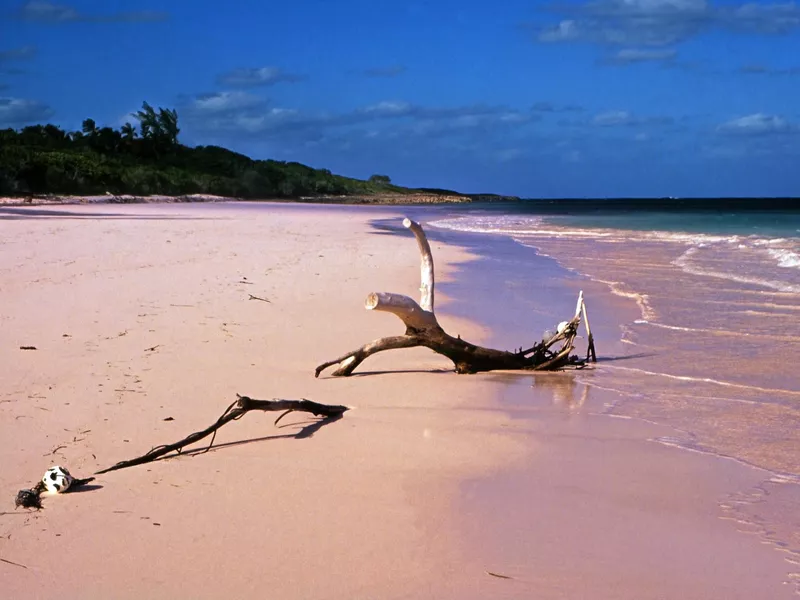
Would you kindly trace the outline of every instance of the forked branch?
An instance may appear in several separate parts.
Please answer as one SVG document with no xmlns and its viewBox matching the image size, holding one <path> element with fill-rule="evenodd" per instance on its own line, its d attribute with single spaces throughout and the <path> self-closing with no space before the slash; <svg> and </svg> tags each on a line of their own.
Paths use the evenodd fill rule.
<svg viewBox="0 0 800 600">
<path fill-rule="evenodd" d="M 573 350 L 582 314 L 587 317 L 582 291 L 579 296 L 574 317 L 569 321 L 561 322 L 555 334 L 533 344 L 530 348 L 513 352 L 480 347 L 448 334 L 440 327 L 434 312 L 434 263 L 429 243 L 421 225 L 405 217 L 403 225 L 412 231 L 417 241 L 421 259 L 420 303 L 405 295 L 380 292 L 370 293 L 365 302 L 365 309 L 394 313 L 404 324 L 407 329 L 403 335 L 380 338 L 333 360 L 320 364 L 315 371 L 316 378 L 328 367 L 339 365 L 332 374 L 336 376 L 348 376 L 369 356 L 386 350 L 415 347 L 426 347 L 451 359 L 458 374 L 501 369 L 517 370 L 522 369 L 541 370 L 561 368 L 568 365 L 583 366 L 585 362 L 569 354 Z M 589 331 L 589 353 L 595 361 L 593 339 Z"/>
</svg>

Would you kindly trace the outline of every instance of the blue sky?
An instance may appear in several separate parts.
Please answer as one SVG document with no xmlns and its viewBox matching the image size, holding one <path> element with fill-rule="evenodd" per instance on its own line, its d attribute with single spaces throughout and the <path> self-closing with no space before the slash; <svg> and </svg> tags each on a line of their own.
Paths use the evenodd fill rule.
<svg viewBox="0 0 800 600">
<path fill-rule="evenodd" d="M 716 2 L 701 0 L 433 1 L 297 0 L 293 2 L 181 0 L 5 1 L 0 6 L 0 128 L 48 121 L 75 130 L 86 116 L 118 128 L 143 101 L 178 110 L 184 144 L 219 144 L 255 157 L 294 160 L 357 178 L 386 173 L 398 184 L 540 197 L 800 195 L 800 4 L 793 2 Z"/>
</svg>

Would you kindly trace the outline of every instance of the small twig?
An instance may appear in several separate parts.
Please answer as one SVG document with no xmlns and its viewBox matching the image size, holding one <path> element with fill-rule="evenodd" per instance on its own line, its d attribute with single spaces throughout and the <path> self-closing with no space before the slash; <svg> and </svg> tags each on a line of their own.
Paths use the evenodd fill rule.
<svg viewBox="0 0 800 600">
<path fill-rule="evenodd" d="M 24 346 L 24 345 L 19 347 L 20 350 L 37 350 L 37 347 L 33 346 Z"/>
<path fill-rule="evenodd" d="M 260 297 L 249 294 L 249 300 L 257 300 L 269 303 L 271 303 L 271 301 L 265 298 Z"/>
<path fill-rule="evenodd" d="M 514 579 L 513 577 L 500 574 L 488 571 L 484 571 L 489 575 L 498 578 L 503 579 L 507 579 L 509 580 Z"/>
<path fill-rule="evenodd" d="M 22 564 L 18 563 L 2 558 L 0 558 L 0 562 L 1 561 L 8 564 L 26 569 L 28 568 L 28 567 Z"/>
<path fill-rule="evenodd" d="M 243 280 L 241 280 L 237 282 L 241 284 L 247 284 L 252 285 L 255 283 Z"/>
<path fill-rule="evenodd" d="M 49 455 L 54 455 L 58 450 L 66 448 L 66 445 L 59 445 L 50 452 Z M 48 456 L 48 454 L 46 454 L 42 456 Z"/>
<path fill-rule="evenodd" d="M 154 351 L 162 345 L 159 344 L 152 347 L 144 349 L 145 352 L 150 352 Z"/>
<path fill-rule="evenodd" d="M 293 409 L 289 409 L 284 412 L 274 421 L 274 425 L 277 426 L 281 419 L 292 412 L 293 412 Z"/>
</svg>

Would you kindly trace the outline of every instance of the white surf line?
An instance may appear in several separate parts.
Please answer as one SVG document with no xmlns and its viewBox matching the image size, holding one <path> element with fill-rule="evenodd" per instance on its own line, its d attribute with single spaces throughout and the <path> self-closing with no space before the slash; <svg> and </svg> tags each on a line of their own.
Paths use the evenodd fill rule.
<svg viewBox="0 0 800 600">
<path fill-rule="evenodd" d="M 711 456 L 718 459 L 729 460 L 744 466 L 769 474 L 768 482 L 783 484 L 792 484 L 796 485 L 800 484 L 800 476 L 783 472 L 759 465 L 738 457 L 717 451 L 712 448 L 691 442 L 684 442 L 680 438 L 668 436 L 658 437 L 648 438 L 649 441 L 681 450 Z"/>
<path fill-rule="evenodd" d="M 717 380 L 709 378 L 703 378 L 669 374 L 665 373 L 648 371 L 641 369 L 609 365 L 603 365 L 603 369 L 612 369 L 628 371 L 646 375 L 662 377 L 673 379 L 681 381 L 708 383 L 728 387 L 738 388 L 766 392 L 786 394 L 800 397 L 800 391 L 787 390 L 783 389 L 766 388 Z"/>
<path fill-rule="evenodd" d="M 728 330 L 709 329 L 678 326 L 656 323 L 646 320 L 636 320 L 634 324 L 647 325 L 659 328 L 684 332 L 689 332 L 706 333 L 723 336 L 744 337 L 765 338 L 775 340 L 794 342 L 800 341 L 800 337 L 794 336 L 784 336 L 769 334 L 764 334 L 745 332 L 736 332 Z"/>
<path fill-rule="evenodd" d="M 796 293 L 800 293 L 800 286 L 793 285 L 782 281 L 764 280 L 758 278 L 738 275 L 730 273 L 725 273 L 717 271 L 707 270 L 694 266 L 689 263 L 691 256 L 696 253 L 697 248 L 695 247 L 689 249 L 671 263 L 687 273 L 703 277 L 710 277 L 768 288 L 775 291 L 781 292 Z"/>
</svg>

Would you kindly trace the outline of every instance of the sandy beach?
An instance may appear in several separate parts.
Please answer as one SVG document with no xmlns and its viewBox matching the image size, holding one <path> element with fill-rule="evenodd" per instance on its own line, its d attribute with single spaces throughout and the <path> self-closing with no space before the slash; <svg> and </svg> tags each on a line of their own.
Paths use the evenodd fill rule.
<svg viewBox="0 0 800 600">
<path fill-rule="evenodd" d="M 744 517 L 733 500 L 763 488 L 770 475 L 756 466 L 653 442 L 677 436 L 675 428 L 630 415 L 608 416 L 602 409 L 619 401 L 616 391 L 584 384 L 572 373 L 455 375 L 448 360 L 422 348 L 374 355 L 349 378 L 314 377 L 314 366 L 374 338 L 403 331 L 395 316 L 364 311 L 364 297 L 375 290 L 416 295 L 419 279 L 417 247 L 409 235 L 380 234 L 372 220 L 401 220 L 406 213 L 396 208 L 212 204 L 62 206 L 0 209 L 0 455 L 6 458 L 0 477 L 0 588 L 6 598 L 503 598 L 728 599 L 797 597 L 799 560 L 792 549 L 766 543 L 757 523 Z M 63 464 L 79 478 L 208 426 L 239 393 L 256 398 L 300 398 L 352 407 L 341 420 L 320 425 L 317 419 L 294 413 L 273 426 L 274 414 L 250 414 L 220 430 L 212 450 L 101 475 L 86 491 L 44 498 L 43 511 L 13 510 L 16 490 L 32 486 L 50 465 Z M 474 342 L 488 342 L 494 336 L 482 315 L 494 310 L 492 277 L 531 279 L 538 273 L 484 268 L 475 250 L 433 237 L 437 274 L 437 313 L 444 328 Z M 620 352 L 619 323 L 629 321 L 636 305 L 590 283 L 600 352 Z M 546 281 L 547 291 L 568 298 L 585 281 Z M 510 323 L 546 298 L 529 298 L 503 312 Z"/>
</svg>

